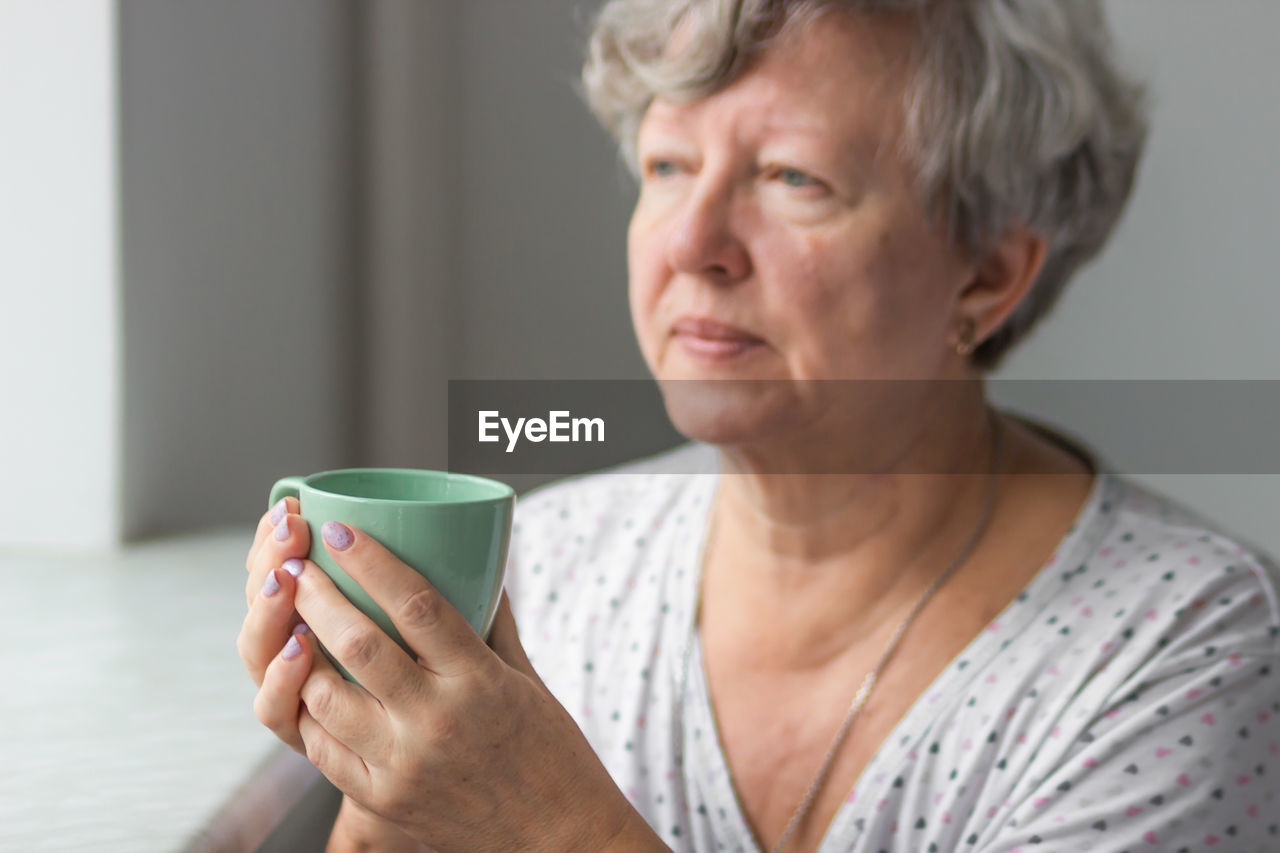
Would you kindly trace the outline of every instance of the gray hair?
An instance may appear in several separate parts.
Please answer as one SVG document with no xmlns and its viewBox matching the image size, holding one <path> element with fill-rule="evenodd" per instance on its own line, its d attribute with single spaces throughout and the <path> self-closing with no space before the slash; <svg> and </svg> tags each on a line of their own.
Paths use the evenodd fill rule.
<svg viewBox="0 0 1280 853">
<path fill-rule="evenodd" d="M 582 77 L 590 108 L 618 141 L 627 164 L 636 173 L 636 136 L 642 116 L 655 96 L 685 101 L 705 96 L 730 83 L 777 35 L 832 10 L 910 15 L 917 34 L 905 99 L 901 147 L 913 169 L 922 202 L 939 216 L 956 244 L 974 258 L 982 258 L 1011 226 L 1025 226 L 1047 241 L 1046 260 L 1036 283 L 1005 321 L 970 356 L 977 368 L 989 370 L 1050 311 L 1070 277 L 1103 248 L 1122 212 L 1132 188 L 1148 130 L 1143 87 L 1125 76 L 1116 64 L 1099 0 L 609 0 L 598 13 Z M 667 49 L 676 28 L 681 27 L 679 52 Z"/>
</svg>

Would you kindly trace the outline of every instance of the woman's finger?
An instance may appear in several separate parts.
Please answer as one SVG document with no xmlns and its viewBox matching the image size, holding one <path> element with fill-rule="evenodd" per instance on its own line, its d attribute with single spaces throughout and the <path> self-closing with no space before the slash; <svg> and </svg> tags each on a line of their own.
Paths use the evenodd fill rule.
<svg viewBox="0 0 1280 853">
<path fill-rule="evenodd" d="M 295 513 L 286 513 L 251 555 L 247 563 L 249 574 L 246 584 L 246 598 L 251 603 L 268 572 L 289 560 L 308 557 L 311 545 L 309 524 L 300 516 Z"/>
<path fill-rule="evenodd" d="M 321 650 L 316 649 L 310 674 L 301 687 L 301 698 L 308 712 L 328 733 L 365 759 L 375 760 L 390 753 L 389 724 L 386 712 L 382 705 L 362 687 L 345 679 Z"/>
<path fill-rule="evenodd" d="M 287 566 L 269 571 L 252 600 L 237 640 L 237 649 L 244 664 L 255 684 L 262 686 L 266 670 L 284 647 L 297 620 L 294 608 L 296 588 L 296 576 L 306 570 L 306 562 L 294 559 L 285 562 Z M 312 571 L 318 571 L 312 563 Z"/>
<path fill-rule="evenodd" d="M 307 570 L 299 576 L 294 606 L 324 648 L 371 694 L 387 707 L 421 695 L 424 672 L 403 649 L 349 601 L 324 572 Z"/>
<path fill-rule="evenodd" d="M 294 750 L 305 754 L 305 746 L 298 730 L 298 720 L 300 709 L 300 691 L 309 674 L 315 654 L 308 637 L 305 624 L 299 624 L 281 650 L 267 668 L 254 703 L 254 712 L 259 721 Z"/>
<path fill-rule="evenodd" d="M 372 537 L 338 522 L 329 521 L 322 525 L 321 532 L 330 555 L 373 599 L 387 614 L 408 645 L 418 654 L 420 664 L 440 676 L 459 675 L 493 663 L 493 654 L 462 615 L 420 574 L 407 566 Z"/>
<path fill-rule="evenodd" d="M 333 784 L 346 794 L 360 801 L 367 801 L 372 788 L 370 769 L 359 756 L 323 728 L 304 706 L 298 716 L 298 730 L 304 745 L 304 754 Z"/>
<path fill-rule="evenodd" d="M 275 503 L 261 516 L 256 528 L 254 539 L 248 556 L 246 560 L 246 570 L 251 571 L 255 554 L 286 514 L 300 512 L 300 506 L 298 500 L 292 497 L 286 497 Z"/>
</svg>

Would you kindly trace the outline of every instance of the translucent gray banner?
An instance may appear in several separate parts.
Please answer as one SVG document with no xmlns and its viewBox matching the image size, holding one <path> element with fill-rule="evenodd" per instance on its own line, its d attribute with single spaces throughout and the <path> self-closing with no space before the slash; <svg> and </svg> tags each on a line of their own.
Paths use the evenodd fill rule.
<svg viewBox="0 0 1280 853">
<path fill-rule="evenodd" d="M 769 438 L 775 474 L 841 474 L 881 472 L 922 429 L 945 430 L 944 416 L 957 400 L 972 399 L 976 389 L 973 382 L 875 380 L 802 382 L 696 380 L 658 383 L 650 380 L 458 380 L 449 382 L 449 469 L 493 476 L 567 476 L 613 466 L 683 444 L 687 433 L 700 440 L 728 446 Z M 1001 411 L 1050 430 L 1093 453 L 1105 468 L 1124 474 L 1280 474 L 1280 380 L 986 380 L 986 398 Z M 978 455 L 970 466 L 941 468 L 922 461 L 896 470 L 924 474 L 980 473 L 985 461 Z"/>
</svg>

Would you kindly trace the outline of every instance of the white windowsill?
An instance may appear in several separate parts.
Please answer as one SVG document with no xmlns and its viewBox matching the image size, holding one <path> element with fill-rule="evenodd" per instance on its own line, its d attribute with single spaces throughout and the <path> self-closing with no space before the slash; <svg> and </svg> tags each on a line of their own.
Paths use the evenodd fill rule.
<svg viewBox="0 0 1280 853">
<path fill-rule="evenodd" d="M 148 542 L 113 554 L 0 553 L 0 664 L 5 678 L 0 700 L 0 850 L 31 851 L 82 849 L 125 853 L 254 850 L 318 775 L 305 760 L 282 747 L 256 720 L 251 709 L 255 689 L 236 654 L 235 641 L 245 610 L 243 562 L 252 534 L 241 530 Z"/>
</svg>

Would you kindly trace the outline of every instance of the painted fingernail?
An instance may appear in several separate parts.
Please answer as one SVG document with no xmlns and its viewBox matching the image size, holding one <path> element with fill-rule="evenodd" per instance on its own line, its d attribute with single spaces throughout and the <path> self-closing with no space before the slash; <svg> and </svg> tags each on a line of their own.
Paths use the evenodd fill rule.
<svg viewBox="0 0 1280 853">
<path fill-rule="evenodd" d="M 282 650 L 282 657 L 287 660 L 291 660 L 295 658 L 301 653 L 302 649 L 301 645 L 296 635 L 292 635 Z"/>
<path fill-rule="evenodd" d="M 324 541 L 336 550 L 343 551 L 350 547 L 354 540 L 353 532 L 344 524 L 334 521 L 328 521 L 323 524 L 321 530 Z"/>
<path fill-rule="evenodd" d="M 285 541 L 289 536 L 288 520 L 285 516 L 277 525 L 274 531 L 274 538 L 279 541 Z"/>
<path fill-rule="evenodd" d="M 292 558 L 283 562 L 282 566 L 290 575 L 296 579 L 303 572 L 305 565 L 301 559 Z"/>
<path fill-rule="evenodd" d="M 279 583 L 277 579 L 275 570 L 269 572 L 262 588 L 262 595 L 265 597 L 270 597 L 276 594 L 280 588 Z"/>
<path fill-rule="evenodd" d="M 291 631 L 294 636 L 304 635 L 310 630 L 306 623 L 300 623 Z"/>
<path fill-rule="evenodd" d="M 286 499 L 280 499 L 272 508 L 270 512 L 270 521 L 274 524 L 278 524 L 283 520 L 287 513 Z"/>
</svg>

